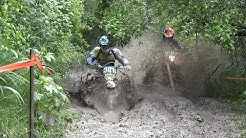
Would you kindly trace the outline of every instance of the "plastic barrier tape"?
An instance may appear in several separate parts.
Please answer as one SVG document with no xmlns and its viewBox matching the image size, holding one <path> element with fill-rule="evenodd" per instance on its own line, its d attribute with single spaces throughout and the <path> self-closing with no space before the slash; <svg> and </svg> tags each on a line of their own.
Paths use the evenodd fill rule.
<svg viewBox="0 0 246 138">
<path fill-rule="evenodd" d="M 0 66 L 0 73 L 5 72 L 11 71 L 27 67 L 34 66 L 35 62 L 36 63 L 38 67 L 41 71 L 45 71 L 49 73 L 50 74 L 49 70 L 44 70 L 43 66 L 39 59 L 38 58 L 35 54 L 31 54 L 31 59 L 23 61 L 19 61 L 19 62 L 9 64 L 4 66 Z"/>
</svg>

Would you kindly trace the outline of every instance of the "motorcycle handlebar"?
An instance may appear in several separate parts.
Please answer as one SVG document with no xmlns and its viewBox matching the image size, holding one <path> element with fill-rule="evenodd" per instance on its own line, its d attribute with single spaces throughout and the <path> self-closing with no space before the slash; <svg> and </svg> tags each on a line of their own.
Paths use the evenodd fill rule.
<svg viewBox="0 0 246 138">
<path fill-rule="evenodd" d="M 115 68 L 119 69 L 125 69 L 125 67 L 121 65 L 120 65 Z"/>
<path fill-rule="evenodd" d="M 110 62 L 108 63 L 103 66 L 102 67 L 99 63 L 97 66 L 101 69 L 103 69 L 103 68 L 111 63 L 116 64 L 114 62 Z M 127 69 L 122 65 L 119 65 L 114 67 L 116 67 L 116 69 L 125 69 L 123 70 Z M 123 75 L 127 75 L 127 74 L 119 70 Z"/>
<path fill-rule="evenodd" d="M 114 62 L 110 62 L 102 66 L 100 64 L 96 65 L 101 69 L 102 69 L 106 66 L 110 64 L 116 64 Z M 124 69 L 126 68 L 122 65 L 117 65 L 119 66 L 115 66 L 117 70 L 118 69 Z"/>
</svg>

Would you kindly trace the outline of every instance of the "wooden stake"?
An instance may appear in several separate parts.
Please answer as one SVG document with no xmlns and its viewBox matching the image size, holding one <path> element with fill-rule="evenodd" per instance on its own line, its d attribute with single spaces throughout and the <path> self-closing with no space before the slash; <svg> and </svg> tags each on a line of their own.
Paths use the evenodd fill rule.
<svg viewBox="0 0 246 138">
<path fill-rule="evenodd" d="M 34 138 L 34 65 L 32 66 L 30 66 L 30 120 L 29 124 L 30 122 L 29 127 L 30 127 L 29 134 L 29 138 Z M 31 56 L 33 53 L 33 49 L 31 49 L 30 52 L 30 58 L 31 60 Z"/>
</svg>

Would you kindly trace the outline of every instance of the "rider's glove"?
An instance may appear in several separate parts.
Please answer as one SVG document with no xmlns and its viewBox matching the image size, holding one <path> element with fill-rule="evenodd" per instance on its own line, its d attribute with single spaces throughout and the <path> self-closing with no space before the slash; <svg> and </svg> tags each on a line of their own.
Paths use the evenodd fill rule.
<svg viewBox="0 0 246 138">
<path fill-rule="evenodd" d="M 92 64 L 95 59 L 95 58 L 91 56 L 87 58 L 87 65 L 92 65 Z"/>
<path fill-rule="evenodd" d="M 100 64 L 96 66 L 100 67 L 98 68 L 100 68 L 104 67 L 102 66 Z"/>
<path fill-rule="evenodd" d="M 124 68 L 125 70 L 130 71 L 131 70 L 131 66 L 128 64 L 129 65 L 125 65 Z"/>
</svg>

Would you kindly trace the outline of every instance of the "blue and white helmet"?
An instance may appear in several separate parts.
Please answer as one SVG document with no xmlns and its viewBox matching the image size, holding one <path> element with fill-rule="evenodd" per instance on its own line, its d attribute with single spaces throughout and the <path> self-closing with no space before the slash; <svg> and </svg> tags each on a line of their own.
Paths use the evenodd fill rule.
<svg viewBox="0 0 246 138">
<path fill-rule="evenodd" d="M 100 45 L 106 46 L 106 44 L 107 46 L 109 42 L 107 36 L 102 36 L 99 41 Z"/>
</svg>

